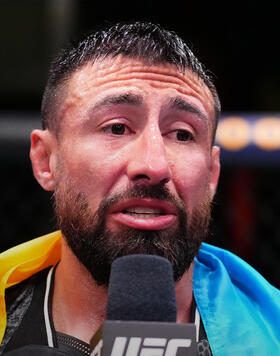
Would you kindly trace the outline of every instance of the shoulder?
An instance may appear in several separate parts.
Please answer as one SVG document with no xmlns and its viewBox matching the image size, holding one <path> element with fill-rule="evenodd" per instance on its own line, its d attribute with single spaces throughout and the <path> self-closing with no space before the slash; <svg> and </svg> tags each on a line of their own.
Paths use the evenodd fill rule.
<svg viewBox="0 0 280 356">
<path fill-rule="evenodd" d="M 256 350 L 258 347 L 263 353 L 259 354 L 273 354 L 274 350 L 279 349 L 280 331 L 279 332 L 280 318 L 280 291 L 267 282 L 258 272 L 247 263 L 234 254 L 220 248 L 206 244 L 203 244 L 195 260 L 193 287 L 195 299 L 205 327 L 212 348 L 214 342 L 214 347 L 225 347 L 227 341 L 239 345 L 242 339 L 245 345 L 253 344 L 251 350 Z M 236 354 L 240 353 L 243 349 L 236 349 Z"/>
<path fill-rule="evenodd" d="M 46 274 L 46 270 L 44 270 L 23 281 L 22 282 L 7 289 L 5 294 L 6 312 L 6 316 L 7 324 L 5 332 L 4 337 L 1 344 L 0 353 L 1 355 L 1 350 L 3 350 L 21 323 L 25 314 L 27 311 L 31 303 L 36 285 L 44 279 Z"/>
<path fill-rule="evenodd" d="M 45 276 L 46 272 L 46 270 L 40 272 L 35 274 L 29 278 L 7 289 L 6 288 L 5 299 L 7 315 L 11 313 L 12 311 L 16 309 L 20 309 L 32 295 L 35 285 L 38 284 L 41 279 Z"/>
<path fill-rule="evenodd" d="M 0 254 L 0 280 L 2 280 L 6 288 L 28 278 L 39 271 L 53 265 L 57 264 L 61 256 L 61 238 L 62 236 L 60 230 L 40 237 L 24 242 L 5 251 Z"/>
<path fill-rule="evenodd" d="M 203 243 L 196 258 L 195 265 L 195 271 L 200 278 L 211 274 L 212 277 L 227 277 L 228 282 L 243 290 L 249 292 L 254 286 L 256 294 L 261 293 L 270 293 L 279 298 L 280 296 L 280 291 L 269 283 L 262 275 L 246 262 L 234 254 L 226 250 L 209 244 Z"/>
</svg>

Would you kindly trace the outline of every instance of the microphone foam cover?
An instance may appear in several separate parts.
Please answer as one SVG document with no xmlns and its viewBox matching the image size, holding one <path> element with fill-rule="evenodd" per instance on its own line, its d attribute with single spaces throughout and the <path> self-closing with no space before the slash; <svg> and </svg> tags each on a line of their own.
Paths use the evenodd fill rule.
<svg viewBox="0 0 280 356">
<path fill-rule="evenodd" d="M 140 321 L 176 322 L 177 310 L 172 264 L 166 259 L 158 256 L 137 254 L 122 257 L 115 260 L 112 264 L 108 292 L 107 315 L 107 320 Z"/>
</svg>

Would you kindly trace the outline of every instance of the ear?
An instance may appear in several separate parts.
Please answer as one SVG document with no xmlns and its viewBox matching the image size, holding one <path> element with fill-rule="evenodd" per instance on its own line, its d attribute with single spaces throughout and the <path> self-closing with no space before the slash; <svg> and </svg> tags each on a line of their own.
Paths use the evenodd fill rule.
<svg viewBox="0 0 280 356">
<path fill-rule="evenodd" d="M 34 175 L 37 180 L 44 190 L 50 191 L 54 189 L 54 172 L 56 152 L 56 140 L 49 130 L 34 130 L 31 134 L 31 142 L 30 157 L 32 164 Z"/>
<path fill-rule="evenodd" d="M 211 164 L 210 188 L 211 200 L 214 197 L 218 183 L 220 172 L 220 149 L 218 146 L 214 146 L 212 147 L 211 156 Z"/>
</svg>

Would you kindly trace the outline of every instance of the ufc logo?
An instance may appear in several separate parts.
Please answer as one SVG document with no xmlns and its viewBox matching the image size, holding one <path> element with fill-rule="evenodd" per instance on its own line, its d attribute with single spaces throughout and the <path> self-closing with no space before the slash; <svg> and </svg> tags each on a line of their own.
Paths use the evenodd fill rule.
<svg viewBox="0 0 280 356">
<path fill-rule="evenodd" d="M 103 340 L 101 339 L 95 347 L 91 354 L 89 355 L 92 356 L 101 356 L 102 354 Z"/>
<path fill-rule="evenodd" d="M 131 337 L 128 341 L 128 337 L 116 337 L 113 346 L 112 351 L 110 356 L 176 356 L 178 348 L 190 348 L 192 340 L 190 339 L 171 339 L 169 340 L 165 338 L 154 338 L 148 337 L 144 338 L 138 337 Z"/>
</svg>

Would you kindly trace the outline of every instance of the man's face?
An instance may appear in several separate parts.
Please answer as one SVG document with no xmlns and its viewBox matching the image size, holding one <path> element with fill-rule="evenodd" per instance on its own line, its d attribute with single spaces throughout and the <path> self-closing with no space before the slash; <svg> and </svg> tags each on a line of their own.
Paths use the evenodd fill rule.
<svg viewBox="0 0 280 356">
<path fill-rule="evenodd" d="M 169 258 L 175 267 L 177 255 L 181 255 L 183 266 L 176 266 L 175 279 L 179 279 L 192 261 L 206 232 L 209 219 L 210 203 L 214 194 L 219 173 L 218 149 L 211 147 L 214 115 L 213 100 L 209 90 L 193 73 L 180 74 L 176 68 L 170 65 L 149 66 L 138 60 L 119 57 L 115 59 L 86 65 L 74 74 L 67 85 L 67 93 L 59 114 L 62 118 L 54 165 L 56 209 L 62 230 L 70 246 L 100 284 L 107 282 L 107 278 L 94 272 L 107 258 L 107 266 L 101 266 L 106 271 L 114 258 L 126 253 L 154 253 Z M 103 255 L 92 257 L 98 248 Z M 98 261 L 92 266 L 88 260 Z"/>
</svg>

